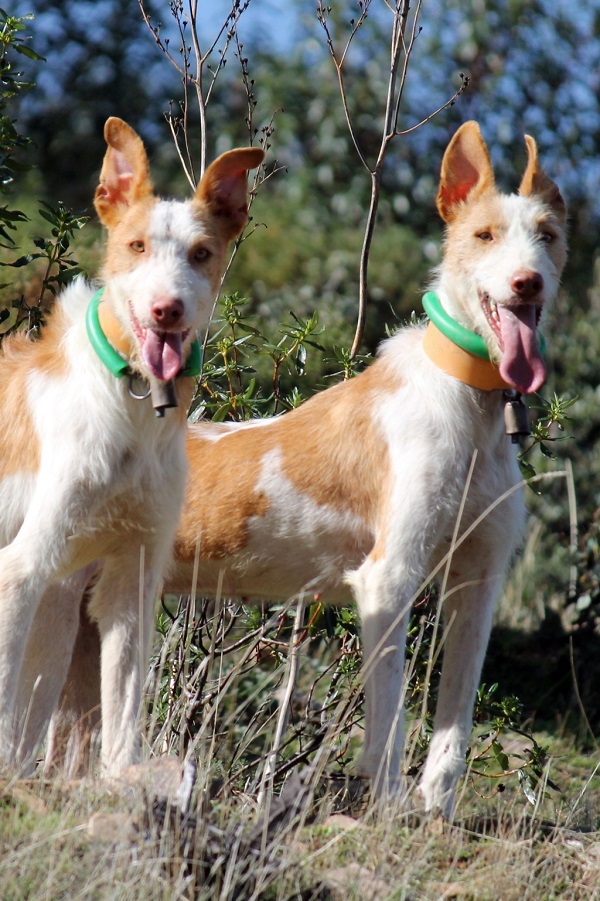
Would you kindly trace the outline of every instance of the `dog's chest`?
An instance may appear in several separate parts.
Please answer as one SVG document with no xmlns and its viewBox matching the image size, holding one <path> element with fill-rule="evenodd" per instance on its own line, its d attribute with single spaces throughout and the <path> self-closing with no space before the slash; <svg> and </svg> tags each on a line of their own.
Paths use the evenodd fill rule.
<svg viewBox="0 0 600 901">
<path fill-rule="evenodd" d="M 99 456 L 105 456 L 104 475 L 106 482 L 106 502 L 116 499 L 125 504 L 129 502 L 139 504 L 154 515 L 157 507 L 164 507 L 171 495 L 180 498 L 184 486 L 186 470 L 184 439 L 181 428 L 176 424 L 152 417 L 143 422 L 127 424 L 127 428 L 120 431 L 119 437 L 114 436 L 103 449 L 99 447 Z"/>
<path fill-rule="evenodd" d="M 517 459 L 517 449 L 505 431 L 502 398 L 488 396 L 484 401 L 484 408 L 477 416 L 469 417 L 471 425 L 462 432 L 462 440 L 453 440 L 452 447 L 454 454 L 446 458 L 442 484 L 445 495 L 444 525 L 440 533 L 442 540 L 438 550 L 446 551 L 448 541 L 465 540 L 465 547 L 469 547 L 474 537 L 489 542 L 500 542 L 507 547 L 516 547 L 520 542 L 525 520 L 525 505 L 522 487 L 522 480 Z"/>
</svg>

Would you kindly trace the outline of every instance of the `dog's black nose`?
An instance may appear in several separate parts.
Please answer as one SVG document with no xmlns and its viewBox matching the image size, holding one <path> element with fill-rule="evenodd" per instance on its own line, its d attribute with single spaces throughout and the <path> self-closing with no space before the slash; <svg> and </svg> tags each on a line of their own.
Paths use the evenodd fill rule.
<svg viewBox="0 0 600 901">
<path fill-rule="evenodd" d="M 539 272 L 523 269 L 514 273 L 511 282 L 511 288 L 514 294 L 525 300 L 531 299 L 540 294 L 543 288 L 543 277 Z"/>
</svg>

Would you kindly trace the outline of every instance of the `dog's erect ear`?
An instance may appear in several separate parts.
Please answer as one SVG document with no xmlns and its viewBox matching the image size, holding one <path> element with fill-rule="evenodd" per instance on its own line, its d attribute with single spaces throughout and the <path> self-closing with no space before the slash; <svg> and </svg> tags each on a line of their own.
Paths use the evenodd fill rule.
<svg viewBox="0 0 600 901">
<path fill-rule="evenodd" d="M 442 161 L 440 183 L 437 198 L 437 207 L 441 217 L 446 222 L 450 222 L 455 218 L 458 205 L 463 203 L 474 190 L 479 194 L 494 187 L 494 176 L 489 154 L 478 125 L 475 121 L 468 121 L 460 127 L 448 145 Z"/>
<path fill-rule="evenodd" d="M 235 238 L 246 225 L 248 213 L 247 198 L 247 172 L 260 165 L 264 158 L 264 151 L 259 148 L 244 148 L 228 151 L 216 159 L 206 171 L 196 191 L 195 198 L 206 204 L 213 215 L 221 218 L 228 241 Z"/>
<path fill-rule="evenodd" d="M 546 175 L 539 165 L 536 141 L 529 135 L 524 136 L 528 154 L 528 163 L 519 188 L 519 194 L 524 196 L 537 195 L 552 208 L 558 219 L 563 223 L 566 219 L 566 205 L 558 187 L 550 177 Z"/>
<path fill-rule="evenodd" d="M 135 202 L 152 193 L 148 159 L 142 141 L 133 129 L 119 118 L 112 117 L 107 120 L 104 130 L 105 139 L 108 145 L 95 195 L 95 207 L 102 222 L 109 227 L 115 225 L 122 216 L 124 210 Z"/>
</svg>

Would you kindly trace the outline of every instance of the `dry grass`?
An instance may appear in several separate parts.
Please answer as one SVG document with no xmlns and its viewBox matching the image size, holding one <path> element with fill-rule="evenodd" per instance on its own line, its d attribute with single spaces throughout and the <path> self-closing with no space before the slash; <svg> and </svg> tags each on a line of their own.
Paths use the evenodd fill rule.
<svg viewBox="0 0 600 901">
<path fill-rule="evenodd" d="M 531 815 L 518 797 L 479 801 L 477 810 L 451 826 L 437 821 L 420 821 L 368 808 L 360 820 L 344 815 L 330 815 L 322 803 L 303 812 L 317 820 L 266 828 L 251 799 L 241 793 L 209 806 L 196 799 L 205 812 L 192 822 L 167 814 L 141 790 L 112 789 L 92 781 L 74 784 L 36 780 L 5 785 L 1 795 L 0 878 L 3 899 L 111 898 L 288 899 L 430 899 L 453 898 L 516 901 L 562 898 L 571 900 L 600 898 L 600 836 L 572 826 L 578 819 L 598 821 L 598 776 L 585 786 L 585 776 L 569 763 L 565 746 L 561 766 L 569 779 L 569 789 L 553 820 Z"/>
<path fill-rule="evenodd" d="M 186 898 L 237 901 L 263 899 L 337 901 L 460 899 L 523 901 L 600 899 L 600 779 L 593 753 L 585 752 L 567 727 L 534 735 L 538 742 L 549 746 L 548 774 L 561 791 L 539 787 L 535 805 L 528 803 L 514 774 L 492 779 L 470 773 L 464 780 L 455 825 L 374 807 L 351 779 L 353 758 L 360 743 L 360 697 L 356 681 L 358 653 L 351 622 L 344 625 L 342 643 L 327 644 L 324 627 L 298 633 L 299 623 L 281 611 L 273 620 L 254 611 L 237 620 L 227 609 L 200 607 L 161 622 L 165 636 L 153 670 L 147 755 L 192 753 L 199 766 L 190 803 L 176 800 L 181 773 L 179 763 L 144 766 L 129 773 L 122 783 L 109 785 L 93 778 L 80 782 L 34 780 L 0 782 L 0 882 L 2 899 L 161 899 Z M 295 648 L 298 668 L 278 759 L 270 755 L 277 730 L 278 704 L 292 673 L 290 648 Z M 512 762 L 527 752 L 527 738 L 508 735 L 501 739 Z M 413 737 L 426 736 L 426 726 L 412 717 Z M 424 750 L 415 742 L 413 765 L 418 768 Z M 413 681 L 419 683 L 419 662 L 413 662 Z M 473 747 L 487 727 L 478 725 Z M 416 630 L 428 653 L 424 630 Z"/>
</svg>

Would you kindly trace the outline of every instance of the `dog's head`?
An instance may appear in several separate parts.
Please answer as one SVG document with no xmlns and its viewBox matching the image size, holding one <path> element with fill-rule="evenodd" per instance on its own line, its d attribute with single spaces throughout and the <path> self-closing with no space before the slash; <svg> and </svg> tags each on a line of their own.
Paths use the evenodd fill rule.
<svg viewBox="0 0 600 901">
<path fill-rule="evenodd" d="M 190 201 L 183 202 L 159 199 L 153 192 L 148 160 L 142 141 L 126 123 L 117 118 L 110 118 L 105 124 L 105 138 L 108 145 L 95 198 L 96 210 L 108 233 L 103 274 L 107 285 L 105 296 L 132 348 L 131 361 L 143 374 L 162 381 L 169 381 L 181 370 L 196 330 L 207 325 L 225 266 L 228 243 L 241 233 L 247 221 L 247 172 L 262 163 L 264 152 L 258 148 L 236 149 L 223 154 L 207 170 Z"/>
<path fill-rule="evenodd" d="M 555 297 L 566 258 L 566 207 L 558 187 L 540 168 L 535 140 L 526 135 L 528 162 L 517 194 L 502 194 L 496 189 L 489 154 L 476 122 L 467 122 L 455 134 L 444 155 L 437 201 L 438 211 L 447 225 L 443 259 L 439 273 L 440 296 L 449 313 L 467 328 L 483 336 L 504 380 L 525 395 L 538 390 L 545 380 L 546 370 L 538 345 L 537 328 L 543 310 Z"/>
</svg>

